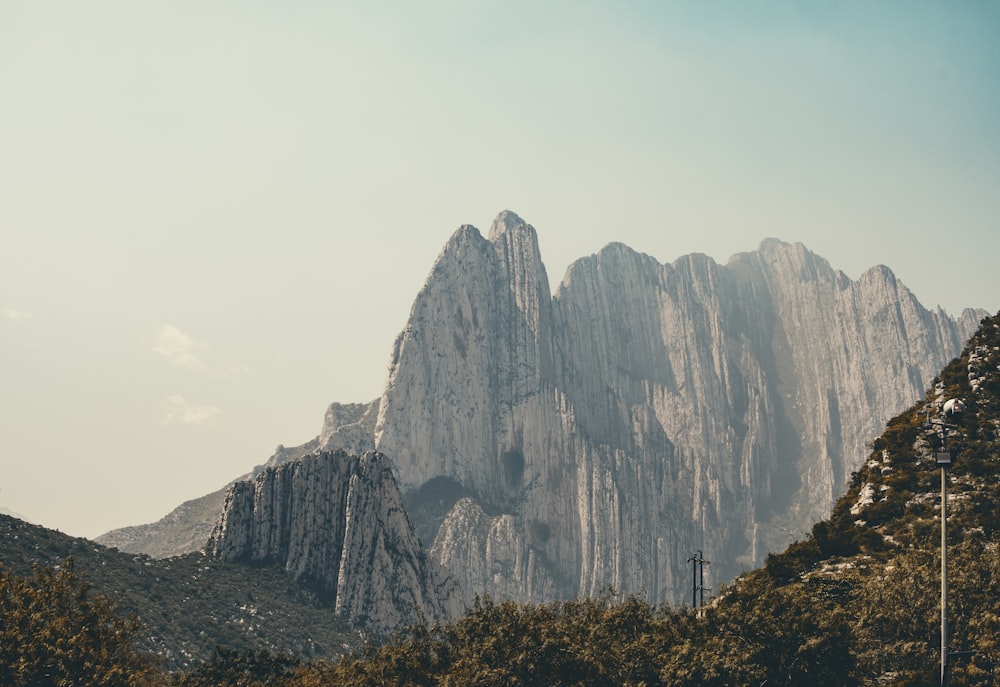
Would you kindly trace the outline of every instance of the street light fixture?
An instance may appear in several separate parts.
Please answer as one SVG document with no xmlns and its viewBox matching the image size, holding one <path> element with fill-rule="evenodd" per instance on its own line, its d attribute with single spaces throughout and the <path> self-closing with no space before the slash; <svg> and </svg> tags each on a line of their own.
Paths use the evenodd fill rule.
<svg viewBox="0 0 1000 687">
<path fill-rule="evenodd" d="M 956 451 L 947 449 L 947 439 L 948 431 L 957 428 L 957 424 L 965 410 L 965 404 L 959 399 L 951 399 L 942 404 L 943 419 L 930 421 L 927 425 L 941 429 L 942 449 L 935 452 L 935 461 L 941 472 L 941 599 L 940 603 L 941 623 L 940 633 L 941 647 L 941 664 L 940 683 L 942 687 L 946 687 L 948 679 L 948 632 L 947 538 L 947 470 L 953 463 Z"/>
</svg>

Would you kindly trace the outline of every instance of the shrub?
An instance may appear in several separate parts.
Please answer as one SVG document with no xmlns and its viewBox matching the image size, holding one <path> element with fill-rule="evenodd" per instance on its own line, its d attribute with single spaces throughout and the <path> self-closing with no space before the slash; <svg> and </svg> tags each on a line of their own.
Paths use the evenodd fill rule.
<svg viewBox="0 0 1000 687">
<path fill-rule="evenodd" d="M 138 624 L 135 620 L 118 616 L 113 604 L 105 597 L 89 594 L 89 586 L 73 572 L 72 560 L 68 559 L 59 570 L 36 567 L 30 577 L 17 577 L 0 568 L 0 684 L 12 687 L 54 687 L 66 685 L 77 687 L 121 687 L 150 683 L 156 674 L 152 659 L 138 651 L 136 643 Z"/>
</svg>

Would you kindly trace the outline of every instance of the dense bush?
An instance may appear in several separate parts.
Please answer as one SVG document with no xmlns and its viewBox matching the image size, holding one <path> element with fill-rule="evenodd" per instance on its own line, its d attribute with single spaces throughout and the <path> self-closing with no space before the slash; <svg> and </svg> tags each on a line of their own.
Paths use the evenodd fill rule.
<svg viewBox="0 0 1000 687">
<path fill-rule="evenodd" d="M 256 651 L 242 651 L 218 646 L 211 659 L 194 671 L 176 677 L 173 683 L 174 687 L 278 687 L 282 685 L 291 685 L 301 661 L 292 656 L 277 654 L 264 650 Z"/>
<path fill-rule="evenodd" d="M 90 594 L 88 585 L 76 575 L 70 558 L 59 570 L 36 567 L 30 577 L 18 577 L 0 568 L 0 684 L 8 687 L 121 686 L 144 684 L 155 674 L 152 658 L 136 650 L 137 627 L 136 621 L 118 616 L 112 603 L 104 597 Z"/>
</svg>

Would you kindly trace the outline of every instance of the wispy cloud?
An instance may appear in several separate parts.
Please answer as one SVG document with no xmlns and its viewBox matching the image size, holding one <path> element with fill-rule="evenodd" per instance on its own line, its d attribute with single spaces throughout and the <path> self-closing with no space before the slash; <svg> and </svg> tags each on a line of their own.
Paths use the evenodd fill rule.
<svg viewBox="0 0 1000 687">
<path fill-rule="evenodd" d="M 210 420 L 221 412 L 220 408 L 212 405 L 192 403 L 179 395 L 170 395 L 163 401 L 163 414 L 160 421 L 160 425 L 172 425 L 176 424 L 189 425 L 201 424 Z"/>
<path fill-rule="evenodd" d="M 29 318 L 29 313 L 14 307 L 7 307 L 1 311 L 3 316 L 8 319 L 15 321 L 21 321 Z"/>
<path fill-rule="evenodd" d="M 197 342 L 191 337 L 172 325 L 166 324 L 160 328 L 155 345 L 152 350 L 165 358 L 172 364 L 177 367 L 193 369 L 202 369 L 206 366 L 199 357 L 198 352 L 207 349 L 207 344 Z"/>
</svg>

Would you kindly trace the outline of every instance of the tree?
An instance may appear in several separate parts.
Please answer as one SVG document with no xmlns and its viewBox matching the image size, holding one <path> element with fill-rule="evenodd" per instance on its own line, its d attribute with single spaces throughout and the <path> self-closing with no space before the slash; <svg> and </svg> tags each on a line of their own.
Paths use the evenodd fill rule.
<svg viewBox="0 0 1000 687">
<path fill-rule="evenodd" d="M 157 674 L 153 659 L 137 650 L 138 621 L 118 615 L 112 602 L 105 597 L 89 594 L 89 586 L 75 574 L 70 558 L 57 570 L 35 566 L 30 577 L 17 577 L 0 567 L 0 684 L 16 687 L 61 687 L 68 684 L 77 687 L 112 687 L 150 684 Z"/>
<path fill-rule="evenodd" d="M 261 687 L 294 684 L 292 679 L 299 666 L 299 660 L 291 656 L 276 654 L 265 650 L 244 652 L 224 647 L 217 647 L 211 660 L 207 662 L 194 671 L 176 680 L 177 687 Z"/>
</svg>

